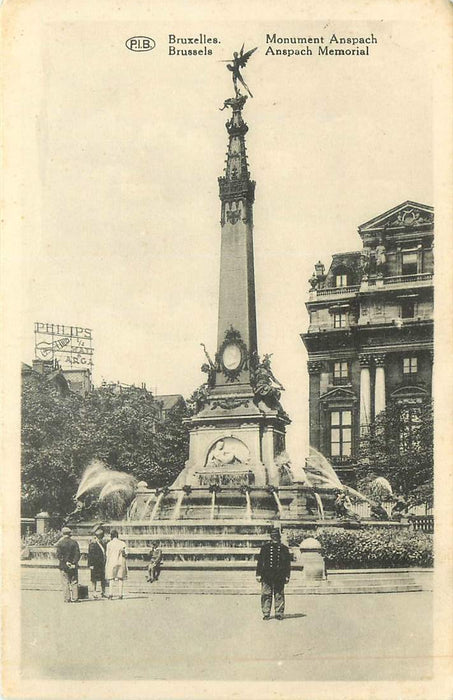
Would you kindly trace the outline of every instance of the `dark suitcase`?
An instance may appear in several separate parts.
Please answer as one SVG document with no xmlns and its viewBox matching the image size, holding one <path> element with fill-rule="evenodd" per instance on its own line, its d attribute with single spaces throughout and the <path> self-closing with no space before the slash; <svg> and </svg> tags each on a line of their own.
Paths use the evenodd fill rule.
<svg viewBox="0 0 453 700">
<path fill-rule="evenodd" d="M 80 585 L 79 583 L 78 588 L 78 597 L 81 601 L 82 600 L 88 599 L 88 586 L 86 585 Z"/>
</svg>

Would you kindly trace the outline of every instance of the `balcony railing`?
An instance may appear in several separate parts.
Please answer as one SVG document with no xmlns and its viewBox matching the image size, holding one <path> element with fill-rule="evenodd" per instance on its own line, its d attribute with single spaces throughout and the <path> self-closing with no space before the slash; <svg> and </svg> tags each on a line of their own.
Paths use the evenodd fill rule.
<svg viewBox="0 0 453 700">
<path fill-rule="evenodd" d="M 385 277 L 384 278 L 371 276 L 365 282 L 365 278 L 363 281 L 367 287 L 399 285 L 401 284 L 413 286 L 423 283 L 428 283 L 432 281 L 433 277 L 433 272 L 426 272 L 409 275 L 400 275 Z M 309 298 L 313 300 L 325 297 L 333 297 L 337 298 L 341 297 L 354 295 L 360 291 L 362 285 L 348 285 L 350 286 L 339 287 L 319 288 L 310 290 Z"/>
<path fill-rule="evenodd" d="M 350 466 L 355 465 L 357 461 L 354 457 L 350 456 L 330 456 L 329 460 L 333 466 Z"/>
<path fill-rule="evenodd" d="M 332 379 L 332 384 L 335 386 L 344 386 L 350 384 L 351 382 L 349 375 L 345 377 L 341 377 L 333 376 Z"/>
<path fill-rule="evenodd" d="M 331 296 L 346 295 L 353 294 L 359 291 L 361 285 L 353 285 L 349 286 L 328 288 L 323 288 L 315 290 L 318 297 L 325 296 Z"/>
<path fill-rule="evenodd" d="M 406 283 L 411 284 L 426 281 L 430 281 L 433 277 L 433 273 L 427 273 L 422 273 L 410 275 L 401 275 L 389 277 L 384 277 L 384 284 L 387 285 Z"/>
</svg>

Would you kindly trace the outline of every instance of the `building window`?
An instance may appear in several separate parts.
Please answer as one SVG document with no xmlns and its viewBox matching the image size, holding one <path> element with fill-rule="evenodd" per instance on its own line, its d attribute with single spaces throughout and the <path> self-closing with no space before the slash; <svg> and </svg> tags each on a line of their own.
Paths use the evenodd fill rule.
<svg viewBox="0 0 453 700">
<path fill-rule="evenodd" d="M 333 314 L 334 328 L 345 328 L 346 326 L 346 322 L 347 316 L 345 312 L 336 312 Z"/>
<path fill-rule="evenodd" d="M 348 274 L 342 273 L 336 275 L 335 280 L 335 286 L 338 287 L 344 287 L 348 286 L 348 282 L 347 275 Z"/>
<path fill-rule="evenodd" d="M 415 303 L 414 299 L 404 299 L 401 303 L 401 317 L 404 319 L 415 318 Z"/>
<path fill-rule="evenodd" d="M 400 409 L 399 424 L 399 445 L 400 453 L 408 452 L 419 445 L 421 420 L 421 411 L 420 407 L 414 406 L 404 406 Z"/>
<path fill-rule="evenodd" d="M 333 373 L 334 383 L 339 384 L 345 383 L 349 377 L 349 366 L 347 361 L 335 361 L 333 367 Z"/>
<path fill-rule="evenodd" d="M 407 375 L 411 375 L 416 374 L 418 370 L 417 363 L 417 357 L 411 356 L 413 357 L 407 357 L 403 358 L 403 374 Z"/>
<path fill-rule="evenodd" d="M 352 450 L 352 412 L 348 410 L 331 411 L 330 449 L 330 453 L 331 457 L 350 457 Z"/>
<path fill-rule="evenodd" d="M 402 275 L 412 275 L 417 274 L 418 270 L 418 257 L 417 252 L 402 252 Z"/>
</svg>

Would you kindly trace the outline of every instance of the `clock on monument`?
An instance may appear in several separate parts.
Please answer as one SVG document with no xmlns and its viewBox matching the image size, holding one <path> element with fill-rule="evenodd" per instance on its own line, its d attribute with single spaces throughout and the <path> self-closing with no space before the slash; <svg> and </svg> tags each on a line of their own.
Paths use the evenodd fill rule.
<svg viewBox="0 0 453 700">
<path fill-rule="evenodd" d="M 225 346 L 222 355 L 222 362 L 225 368 L 230 371 L 238 369 L 241 364 L 242 360 L 242 353 L 240 347 L 235 343 L 230 343 Z"/>
<path fill-rule="evenodd" d="M 247 348 L 241 337 L 240 332 L 236 330 L 231 326 L 225 333 L 225 337 L 218 351 L 218 356 L 222 371 L 226 377 L 227 382 L 233 382 L 238 381 L 242 370 L 246 368 L 248 355 Z"/>
</svg>

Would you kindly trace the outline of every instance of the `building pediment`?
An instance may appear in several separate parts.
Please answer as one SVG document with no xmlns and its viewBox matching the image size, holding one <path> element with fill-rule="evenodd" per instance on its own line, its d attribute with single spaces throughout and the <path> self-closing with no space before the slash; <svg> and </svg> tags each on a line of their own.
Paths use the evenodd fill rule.
<svg viewBox="0 0 453 700">
<path fill-rule="evenodd" d="M 328 404 L 339 402 L 343 403 L 346 402 L 352 402 L 357 400 L 357 396 L 352 390 L 342 387 L 338 387 L 328 391 L 319 397 L 322 403 L 330 403 Z"/>
<path fill-rule="evenodd" d="M 403 385 L 394 390 L 391 395 L 392 399 L 398 402 L 410 403 L 412 402 L 419 403 L 425 400 L 429 397 L 428 391 L 422 387 L 417 385 Z"/>
<path fill-rule="evenodd" d="M 433 228 L 434 220 L 434 211 L 433 207 L 407 200 L 388 211 L 371 219 L 358 227 L 359 233 L 362 237 L 367 234 L 374 234 L 384 232 L 393 233 L 404 233 L 404 232 L 429 230 Z"/>
</svg>

